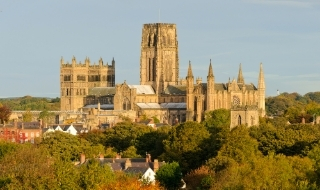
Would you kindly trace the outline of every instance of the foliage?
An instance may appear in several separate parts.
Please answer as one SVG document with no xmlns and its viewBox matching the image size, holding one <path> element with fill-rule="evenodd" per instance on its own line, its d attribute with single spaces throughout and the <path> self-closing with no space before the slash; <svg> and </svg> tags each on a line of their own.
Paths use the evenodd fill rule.
<svg viewBox="0 0 320 190">
<path fill-rule="evenodd" d="M 74 136 L 70 134 L 58 131 L 54 132 L 52 132 L 45 134 L 41 143 L 40 144 L 41 147 L 44 147 L 48 149 L 51 156 L 58 158 L 64 161 L 72 161 L 79 160 L 79 156 L 81 153 L 85 153 L 87 157 L 91 157 L 93 156 L 91 150 L 89 142 L 83 139 L 80 139 L 76 136 Z"/>
<path fill-rule="evenodd" d="M 164 187 L 169 190 L 174 190 L 178 189 L 181 185 L 182 174 L 181 171 L 179 164 L 176 162 L 171 162 L 173 163 L 168 163 L 159 168 L 159 169 L 156 173 L 156 180 L 159 181 L 160 185 Z"/>
<path fill-rule="evenodd" d="M 40 119 L 41 119 L 43 123 L 54 123 L 54 118 L 55 114 L 51 112 L 47 111 L 49 110 L 45 110 L 41 112 L 40 111 L 39 118 Z"/>
<path fill-rule="evenodd" d="M 27 96 L 23 96 L 25 97 L 16 98 L 12 98 L 0 99 L 0 103 L 8 105 L 12 110 L 28 110 L 26 109 L 35 110 L 53 110 L 57 111 L 60 110 L 60 98 L 50 99 L 46 98 L 42 98 Z"/>
<path fill-rule="evenodd" d="M 185 177 L 184 175 L 184 179 L 187 185 L 188 189 L 209 189 L 212 185 L 212 181 L 210 181 L 214 175 L 214 172 L 207 166 L 205 165 L 201 166 L 201 167 L 191 171 Z"/>
<path fill-rule="evenodd" d="M 142 156 L 137 154 L 137 149 L 133 146 L 131 146 L 129 147 L 124 151 L 122 153 L 122 157 L 125 158 L 137 158 Z"/>
<path fill-rule="evenodd" d="M 17 146 L 17 144 L 13 143 L 0 140 L 0 160 L 5 156 L 9 154 L 15 150 L 16 150 Z"/>
<path fill-rule="evenodd" d="M 11 114 L 11 109 L 6 105 L 1 105 L 0 108 L 0 125 L 1 123 L 3 124 L 4 122 L 8 122 Z"/>
<path fill-rule="evenodd" d="M 168 137 L 168 133 L 171 128 L 166 127 L 162 127 L 157 130 L 146 133 L 137 138 L 136 145 L 138 154 L 143 155 L 147 153 L 151 154 L 154 159 L 158 158 L 164 151 L 164 147 L 162 141 L 166 139 Z"/>
<path fill-rule="evenodd" d="M 102 185 L 107 184 L 113 181 L 114 179 L 114 174 L 111 169 L 109 165 L 105 164 L 101 166 L 99 161 L 95 159 L 91 159 L 85 164 L 81 165 L 80 170 L 80 186 L 84 189 L 99 189 Z"/>
<path fill-rule="evenodd" d="M 219 109 L 212 111 L 207 112 L 205 116 L 205 121 L 204 119 L 203 123 L 207 128 L 211 133 L 211 129 L 214 131 L 217 127 L 228 126 L 229 128 L 230 124 L 230 110 L 225 109 L 221 108 L 223 109 Z"/>
<path fill-rule="evenodd" d="M 24 112 L 26 113 L 23 113 L 23 121 L 26 122 L 31 122 L 33 119 L 33 117 L 31 112 L 29 108 Z"/>
<path fill-rule="evenodd" d="M 6 154 L 4 158 L 0 160 L 0 178 L 6 182 L 1 184 L 4 186 L 0 189 L 57 189 L 56 179 L 54 175 L 53 165 L 45 149 L 37 148 L 30 145 L 20 145 L 19 149 L 18 149 L 10 154 Z"/>
<path fill-rule="evenodd" d="M 91 130 L 87 133 L 82 133 L 78 136 L 81 138 L 83 138 L 89 142 L 93 145 L 97 145 L 99 144 L 104 145 L 106 142 L 106 136 L 102 130 Z"/>
<path fill-rule="evenodd" d="M 285 155 L 290 156 L 296 155 L 305 156 L 314 144 L 320 140 L 320 130 L 319 125 L 310 125 L 306 124 L 304 125 L 300 124 L 296 125 L 290 125 L 275 127 L 272 125 L 268 124 L 266 125 L 262 125 L 258 127 L 254 127 L 250 128 L 250 135 L 259 141 L 259 150 L 265 155 L 270 154 L 268 153 L 273 152 L 277 154 L 281 153 Z"/>
<path fill-rule="evenodd" d="M 113 182 L 106 184 L 102 185 L 101 189 L 116 190 L 122 190 L 126 189 L 131 190 L 138 190 L 136 189 L 143 190 L 162 190 L 163 188 L 157 183 L 149 185 L 147 184 L 143 184 L 143 182 L 141 182 L 137 176 L 133 175 L 126 175 L 125 173 L 121 172 L 116 172 L 115 175 L 115 179 Z"/>
<path fill-rule="evenodd" d="M 200 166 L 207 158 L 207 149 L 208 144 L 207 140 L 209 139 L 210 135 L 209 133 L 203 125 L 196 122 L 189 121 L 178 125 L 178 126 L 173 127 L 169 134 L 167 139 L 163 141 L 165 152 L 162 156 L 162 159 L 170 162 L 174 161 L 178 161 L 181 167 L 183 172 L 185 173 Z"/>
<path fill-rule="evenodd" d="M 54 174 L 57 182 L 56 183 L 59 187 L 61 189 L 80 189 L 79 183 L 80 179 L 80 171 L 73 163 L 69 161 L 65 161 L 58 159 L 53 158 L 55 159 L 51 160 L 55 163 L 53 164 Z"/>
<path fill-rule="evenodd" d="M 136 141 L 140 136 L 153 130 L 153 129 L 148 126 L 143 125 L 129 124 L 129 125 L 125 123 L 118 123 L 115 127 L 107 129 L 105 132 L 106 136 L 106 142 L 105 146 L 110 147 L 114 147 L 116 148 L 118 152 L 126 150 L 128 147 L 136 145 Z"/>
</svg>

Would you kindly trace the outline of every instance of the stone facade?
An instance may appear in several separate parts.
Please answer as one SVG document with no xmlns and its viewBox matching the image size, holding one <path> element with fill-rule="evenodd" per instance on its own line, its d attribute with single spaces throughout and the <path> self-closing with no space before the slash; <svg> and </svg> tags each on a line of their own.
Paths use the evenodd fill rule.
<svg viewBox="0 0 320 190">
<path fill-rule="evenodd" d="M 89 57 L 85 59 L 84 63 L 77 62 L 74 56 L 71 63 L 64 63 L 63 57 L 61 58 L 60 65 L 60 91 L 61 111 L 70 110 L 76 110 L 84 106 L 84 99 L 88 94 L 89 89 L 95 87 L 111 87 L 115 86 L 115 62 L 113 58 L 111 65 L 104 64 L 101 57 L 97 65 L 95 63 L 91 65 Z M 99 94 L 96 95 L 99 96 Z"/>
<path fill-rule="evenodd" d="M 209 65 L 207 79 L 205 83 L 199 78 L 195 79 L 192 71 L 191 62 L 189 62 L 188 74 L 185 79 L 179 79 L 179 63 L 177 33 L 176 24 L 157 23 L 153 24 L 144 24 L 142 30 L 140 66 L 140 85 L 130 85 L 125 82 L 114 87 L 114 60 L 111 66 L 105 66 L 101 59 L 98 66 L 89 66 L 88 59 L 85 60 L 85 64 L 76 63 L 75 58 L 72 59 L 72 64 L 65 64 L 61 59 L 61 110 L 70 110 L 82 108 L 91 108 L 95 106 L 89 104 L 99 104 L 98 110 L 100 110 L 100 105 L 106 109 L 112 109 L 123 114 L 130 111 L 130 117 L 135 111 L 135 117 L 146 116 L 150 118 L 155 117 L 164 123 L 174 124 L 186 121 L 202 121 L 206 112 L 221 108 L 230 109 L 235 106 L 238 107 L 246 107 L 245 110 L 237 109 L 232 109 L 232 114 L 236 116 L 230 121 L 234 124 L 238 123 L 238 118 L 241 117 L 241 123 L 250 125 L 258 121 L 258 116 L 265 116 L 265 85 L 262 64 L 260 64 L 260 69 L 257 88 L 254 84 L 245 82 L 241 64 L 240 65 L 237 80 L 229 81 L 225 83 L 216 83 L 211 60 Z M 79 76 L 84 76 L 83 80 L 78 80 Z M 256 107 L 256 109 L 247 109 L 249 107 Z M 255 118 L 254 122 L 253 121 L 247 118 Z"/>
<path fill-rule="evenodd" d="M 176 24 L 157 23 L 153 24 L 144 24 L 142 31 L 141 53 L 140 62 L 140 85 L 151 85 L 155 90 L 155 92 L 159 94 L 165 90 L 168 85 L 174 85 L 178 84 L 179 78 L 179 69 L 178 46 L 176 28 Z"/>
</svg>

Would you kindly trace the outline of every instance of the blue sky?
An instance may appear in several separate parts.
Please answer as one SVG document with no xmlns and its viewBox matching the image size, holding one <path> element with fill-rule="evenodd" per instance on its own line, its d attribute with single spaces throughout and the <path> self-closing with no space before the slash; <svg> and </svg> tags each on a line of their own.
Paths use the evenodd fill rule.
<svg viewBox="0 0 320 190">
<path fill-rule="evenodd" d="M 320 0 L 201 0 L 197 1 L 193 0 L 140 0 L 136 1 L 128 0 L 102 0 L 86 1 L 82 0 L 20 1 L 14 0 L 10 1 L 0 0 L 0 97 L 18 97 L 28 95 L 39 97 L 59 97 L 59 71 L 61 55 L 67 61 L 71 61 L 73 55 L 82 63 L 87 55 L 92 62 L 98 62 L 101 56 L 104 61 L 110 63 L 114 56 L 116 63 L 116 83 L 121 83 L 125 80 L 130 84 L 139 84 L 140 43 L 143 24 L 160 22 L 173 23 L 177 25 L 179 48 L 180 78 L 185 78 L 189 60 L 191 60 L 194 77 L 201 77 L 205 82 L 209 64 L 211 58 L 216 82 L 227 82 L 229 77 L 232 79 L 237 77 L 239 65 L 241 62 L 245 82 L 257 85 L 258 79 L 259 65 L 262 61 L 265 74 L 267 96 L 275 96 L 278 88 L 280 92 L 297 92 L 303 95 L 308 92 L 320 91 Z"/>
</svg>

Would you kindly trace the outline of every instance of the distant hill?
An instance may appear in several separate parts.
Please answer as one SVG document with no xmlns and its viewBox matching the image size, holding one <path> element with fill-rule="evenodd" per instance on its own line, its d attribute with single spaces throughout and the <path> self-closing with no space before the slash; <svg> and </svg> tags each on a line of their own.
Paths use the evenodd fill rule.
<svg viewBox="0 0 320 190">
<path fill-rule="evenodd" d="M 60 110 L 60 98 L 56 98 L 38 97 L 25 96 L 23 97 L 16 97 L 0 98 L 0 104 L 6 105 L 10 107 L 11 110 L 29 110 L 27 109 L 34 110 L 41 110 L 39 111 L 45 110 L 56 111 Z"/>
</svg>

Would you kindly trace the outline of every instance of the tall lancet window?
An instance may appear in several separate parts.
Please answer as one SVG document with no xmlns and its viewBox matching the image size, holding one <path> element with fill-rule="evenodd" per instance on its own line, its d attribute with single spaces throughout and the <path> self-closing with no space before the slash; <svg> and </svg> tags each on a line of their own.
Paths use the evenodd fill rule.
<svg viewBox="0 0 320 190">
<path fill-rule="evenodd" d="M 241 125 L 241 116 L 239 114 L 238 119 L 238 125 Z"/>
</svg>

